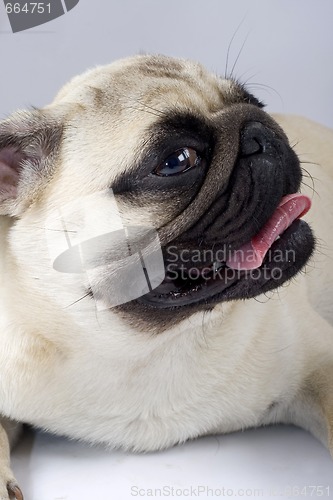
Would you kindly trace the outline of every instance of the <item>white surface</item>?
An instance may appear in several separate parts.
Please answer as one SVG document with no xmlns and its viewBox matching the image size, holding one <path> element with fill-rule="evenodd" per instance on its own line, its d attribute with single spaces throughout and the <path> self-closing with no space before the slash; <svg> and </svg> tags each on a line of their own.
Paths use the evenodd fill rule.
<svg viewBox="0 0 333 500">
<path fill-rule="evenodd" d="M 309 434 L 295 427 L 280 426 L 254 430 L 222 436 L 208 436 L 162 452 L 137 455 L 120 451 L 108 451 L 40 433 L 35 436 L 28 436 L 15 452 L 13 464 L 16 475 L 25 493 L 25 500 L 92 500 L 96 498 L 123 500 L 138 498 L 235 498 L 239 497 L 254 498 L 333 498 L 333 463 L 327 450 Z M 295 488 L 291 496 L 290 488 Z M 162 490 L 162 494 L 153 490 Z"/>
</svg>

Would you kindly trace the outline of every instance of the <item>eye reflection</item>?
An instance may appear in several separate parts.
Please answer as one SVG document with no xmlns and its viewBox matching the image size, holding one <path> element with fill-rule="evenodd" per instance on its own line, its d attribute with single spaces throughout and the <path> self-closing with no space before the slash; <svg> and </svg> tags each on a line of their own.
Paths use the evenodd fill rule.
<svg viewBox="0 0 333 500">
<path fill-rule="evenodd" d="M 177 175 L 182 173 L 186 171 L 199 165 L 201 161 L 201 158 L 195 150 L 191 148 L 183 148 L 176 151 L 170 155 L 154 170 L 153 174 L 160 176 L 168 176 Z"/>
</svg>

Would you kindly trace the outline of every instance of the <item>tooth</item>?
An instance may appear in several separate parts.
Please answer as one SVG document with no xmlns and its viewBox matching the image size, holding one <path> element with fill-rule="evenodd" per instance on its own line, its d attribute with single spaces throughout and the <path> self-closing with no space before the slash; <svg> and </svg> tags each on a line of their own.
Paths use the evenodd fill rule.
<svg viewBox="0 0 333 500">
<path fill-rule="evenodd" d="M 221 262 L 215 261 L 213 264 L 213 270 L 214 272 L 219 271 L 217 270 L 223 266 L 223 263 Z"/>
</svg>

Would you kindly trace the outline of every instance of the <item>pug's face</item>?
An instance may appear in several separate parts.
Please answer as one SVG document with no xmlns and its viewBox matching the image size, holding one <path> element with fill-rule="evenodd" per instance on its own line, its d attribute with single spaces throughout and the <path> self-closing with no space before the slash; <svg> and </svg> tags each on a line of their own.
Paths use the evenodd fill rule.
<svg viewBox="0 0 333 500">
<path fill-rule="evenodd" d="M 1 211 L 14 219 L 10 244 L 25 285 L 30 282 L 39 295 L 47 294 L 54 300 L 72 290 L 74 298 L 82 299 L 90 312 L 94 307 L 94 298 L 104 302 L 103 315 L 109 314 L 146 331 L 168 328 L 200 311 L 212 310 L 220 302 L 250 298 L 279 286 L 296 274 L 305 264 L 312 252 L 314 241 L 308 225 L 299 219 L 305 209 L 297 195 L 301 181 L 301 171 L 298 159 L 277 123 L 262 110 L 262 104 L 240 84 L 207 73 L 199 64 L 158 56 L 139 56 L 96 69 L 74 79 L 60 93 L 51 105 L 40 111 L 18 113 L 0 125 Z M 114 288 L 110 283 L 112 272 L 120 282 L 128 270 L 119 268 L 110 257 L 114 239 L 104 246 L 99 263 L 87 279 L 75 272 L 60 273 L 50 267 L 45 236 L 52 213 L 78 200 L 94 200 L 93 194 L 103 192 L 103 203 L 88 202 L 86 206 L 92 226 L 102 227 L 101 234 L 119 229 L 108 207 L 108 193 L 116 203 L 123 227 L 148 228 L 156 232 L 163 257 L 164 275 L 147 293 L 112 307 Z M 281 210 L 293 212 L 281 230 Z M 76 219 L 74 214 L 71 229 L 64 229 L 64 233 L 75 232 Z M 249 254 L 236 257 L 236 252 L 247 250 Z M 251 258 L 257 261 L 249 265 Z"/>
</svg>

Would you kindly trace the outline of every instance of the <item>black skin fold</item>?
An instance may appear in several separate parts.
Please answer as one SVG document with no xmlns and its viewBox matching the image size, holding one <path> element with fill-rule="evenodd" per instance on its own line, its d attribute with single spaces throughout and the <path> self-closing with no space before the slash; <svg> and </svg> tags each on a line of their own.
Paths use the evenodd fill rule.
<svg viewBox="0 0 333 500">
<path fill-rule="evenodd" d="M 131 315 L 134 320 L 153 325 L 155 320 L 161 331 L 164 324 L 170 326 L 198 311 L 210 310 L 219 302 L 251 298 L 280 286 L 298 273 L 305 265 L 313 253 L 315 242 L 311 229 L 304 221 L 296 220 L 273 245 L 259 269 L 251 271 L 235 271 L 226 267 L 225 262 L 219 258 L 214 259 L 214 253 L 226 247 L 230 251 L 240 248 L 259 232 L 275 211 L 284 196 L 298 192 L 302 178 L 302 174 L 298 157 L 290 146 L 287 138 L 276 122 L 260 109 L 261 103 L 252 103 L 248 105 L 232 106 L 212 120 L 189 114 L 175 114 L 161 120 L 155 126 L 140 163 L 117 180 L 112 187 L 114 194 L 137 206 L 143 206 L 149 202 L 161 204 L 161 210 L 170 211 L 170 223 L 158 229 L 163 253 L 166 273 L 164 281 L 144 296 L 115 308 L 122 315 Z M 193 148 L 200 159 L 197 166 L 178 175 L 164 176 L 156 175 L 156 169 L 160 167 L 164 160 L 183 147 Z M 210 261 L 198 262 L 181 262 L 182 249 L 214 250 Z M 208 267 L 205 279 L 200 275 L 194 279 L 186 275 L 186 269 Z M 170 262 L 168 249 L 173 246 L 172 272 L 170 276 Z"/>
</svg>

